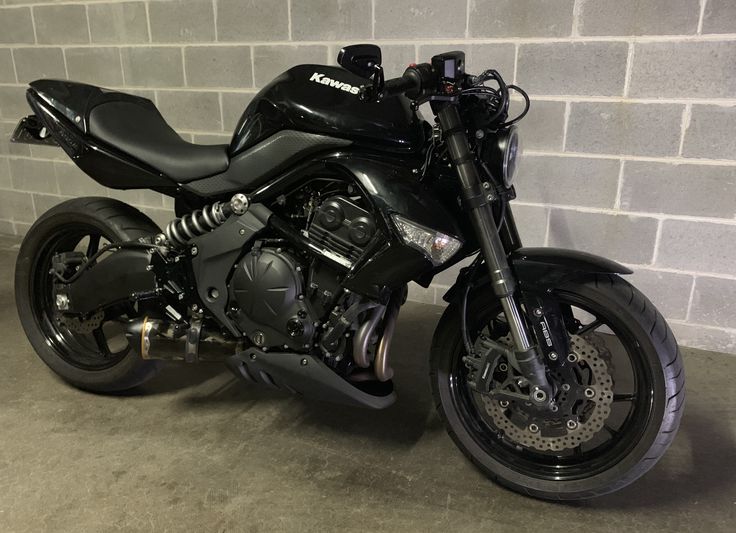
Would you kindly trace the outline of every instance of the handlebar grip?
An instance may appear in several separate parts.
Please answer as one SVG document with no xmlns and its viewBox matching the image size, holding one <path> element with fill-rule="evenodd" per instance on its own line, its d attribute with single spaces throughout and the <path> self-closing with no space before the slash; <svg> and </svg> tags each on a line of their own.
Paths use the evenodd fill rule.
<svg viewBox="0 0 736 533">
<path fill-rule="evenodd" d="M 383 87 L 377 90 L 369 85 L 362 86 L 359 93 L 362 100 L 368 101 L 402 95 L 405 95 L 411 99 L 417 99 L 421 94 L 425 87 L 431 86 L 434 81 L 434 76 L 432 70 L 431 65 L 427 64 L 409 66 L 401 77 L 391 79 L 387 80 L 383 83 Z"/>
<path fill-rule="evenodd" d="M 419 89 L 420 81 L 417 76 L 410 74 L 406 74 L 398 78 L 390 79 L 385 82 L 382 94 L 383 97 L 389 97 L 401 95 L 412 90 Z"/>
</svg>

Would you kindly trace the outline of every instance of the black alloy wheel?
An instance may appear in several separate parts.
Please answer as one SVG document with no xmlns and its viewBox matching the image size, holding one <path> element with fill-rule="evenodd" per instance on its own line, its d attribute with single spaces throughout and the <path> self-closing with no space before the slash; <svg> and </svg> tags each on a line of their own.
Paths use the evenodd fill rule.
<svg viewBox="0 0 736 533">
<path fill-rule="evenodd" d="M 54 287 L 54 275 L 51 271 L 52 259 L 57 254 L 65 252 L 82 252 L 88 260 L 107 243 L 134 241 L 141 237 L 157 234 L 161 231 L 151 220 L 136 209 L 117 200 L 93 197 L 68 200 L 57 205 L 42 215 L 29 230 L 21 246 L 16 264 L 15 281 L 16 304 L 21 323 L 31 344 L 41 359 L 59 376 L 78 388 L 98 392 L 111 392 L 130 389 L 153 377 L 161 367 L 161 362 L 143 360 L 130 348 L 124 333 L 125 321 L 136 316 L 136 308 L 131 304 L 125 303 L 110 307 L 85 317 L 68 317 L 61 312 L 62 303 L 57 302 Z M 104 261 L 109 252 L 105 252 L 96 260 Z"/>
<path fill-rule="evenodd" d="M 662 317 L 645 297 L 620 277 L 600 276 L 568 283 L 552 293 L 559 304 L 570 309 L 576 320 L 570 335 L 571 353 L 560 355 L 560 361 L 548 362 L 548 376 L 556 385 L 555 412 L 538 409 L 529 401 L 503 399 L 478 392 L 467 383 L 473 381 L 472 370 L 463 360 L 466 353 L 459 331 L 459 306 L 449 306 L 438 328 L 433 343 L 431 377 L 436 404 L 450 434 L 461 449 L 484 473 L 517 491 L 548 499 L 583 499 L 616 490 L 644 474 L 662 455 L 674 436 L 682 413 L 684 373 L 674 337 Z M 510 345 L 509 332 L 500 305 L 487 290 L 471 296 L 468 311 L 468 329 L 472 344 L 484 336 Z M 526 392 L 510 364 L 500 357 L 494 362 L 492 391 L 503 389 L 516 394 Z"/>
</svg>

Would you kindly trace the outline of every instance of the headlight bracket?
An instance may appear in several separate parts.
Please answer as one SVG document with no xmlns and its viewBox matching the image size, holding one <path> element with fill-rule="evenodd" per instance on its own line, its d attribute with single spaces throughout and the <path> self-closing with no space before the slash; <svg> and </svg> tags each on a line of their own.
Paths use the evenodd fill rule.
<svg viewBox="0 0 736 533">
<path fill-rule="evenodd" d="M 497 183 L 507 189 L 512 187 L 520 152 L 519 137 L 517 129 L 514 125 L 498 131 L 488 135 L 481 149 L 481 159 Z"/>
</svg>

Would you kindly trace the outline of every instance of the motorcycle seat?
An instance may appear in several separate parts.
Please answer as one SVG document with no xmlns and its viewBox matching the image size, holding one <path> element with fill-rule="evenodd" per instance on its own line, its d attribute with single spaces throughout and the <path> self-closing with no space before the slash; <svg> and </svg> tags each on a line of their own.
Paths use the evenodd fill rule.
<svg viewBox="0 0 736 533">
<path fill-rule="evenodd" d="M 169 125 L 152 102 L 146 98 L 135 97 L 131 99 L 104 102 L 97 105 L 89 112 L 89 131 L 90 135 L 156 169 L 175 181 L 183 183 L 221 173 L 227 169 L 229 164 L 228 145 L 197 145 L 183 140 Z"/>
<path fill-rule="evenodd" d="M 219 174 L 228 169 L 230 162 L 228 145 L 198 145 L 185 141 L 171 128 L 152 101 L 143 97 L 70 81 L 42 79 L 30 83 L 32 90 L 39 94 L 42 99 L 72 120 L 74 125 L 92 138 L 113 149 L 123 153 L 177 182 L 184 183 Z"/>
</svg>

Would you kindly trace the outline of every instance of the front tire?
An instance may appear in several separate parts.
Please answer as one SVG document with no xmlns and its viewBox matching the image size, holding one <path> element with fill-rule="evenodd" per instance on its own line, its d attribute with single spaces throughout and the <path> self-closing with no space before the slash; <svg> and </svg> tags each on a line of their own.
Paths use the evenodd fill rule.
<svg viewBox="0 0 736 533">
<path fill-rule="evenodd" d="M 160 232 L 159 228 L 144 214 L 123 202 L 107 198 L 88 197 L 69 200 L 59 204 L 42 215 L 33 225 L 22 242 L 16 264 L 15 279 L 15 298 L 21 324 L 32 346 L 44 363 L 63 379 L 78 388 L 95 392 L 112 392 L 126 390 L 141 384 L 154 376 L 161 367 L 160 361 L 144 361 L 123 342 L 118 351 L 113 351 L 101 325 L 90 335 L 75 334 L 57 321 L 51 296 L 50 258 L 56 253 L 86 248 L 88 258 L 99 248 L 101 241 L 113 242 L 130 241 Z"/>
<path fill-rule="evenodd" d="M 431 355 L 430 376 L 435 403 L 450 436 L 467 457 L 490 478 L 517 492 L 544 499 L 559 500 L 575 500 L 591 498 L 621 489 L 647 472 L 663 455 L 673 440 L 682 416 L 684 397 L 684 373 L 682 360 L 673 334 L 661 315 L 647 298 L 622 278 L 612 275 L 589 275 L 566 283 L 552 292 L 558 301 L 599 318 L 607 333 L 585 333 L 605 337 L 605 343 L 612 344 L 612 334 L 619 340 L 631 364 L 632 382 L 642 389 L 637 393 L 617 394 L 615 379 L 612 398 L 628 398 L 631 403 L 626 413 L 614 416 L 622 420 L 620 428 L 603 430 L 587 444 L 581 444 L 570 451 L 542 451 L 534 446 L 532 437 L 521 444 L 512 438 L 517 428 L 496 424 L 497 419 L 483 416 L 483 406 L 489 403 L 478 403 L 464 379 L 464 368 L 461 362 L 464 351 L 460 327 L 460 305 L 454 304 L 447 308 L 435 333 Z M 467 313 L 469 335 L 477 337 L 494 317 L 503 316 L 490 288 L 471 293 Z M 604 428 L 618 411 L 611 411 Z"/>
</svg>

